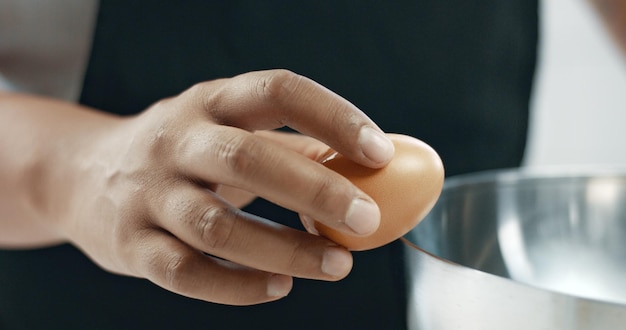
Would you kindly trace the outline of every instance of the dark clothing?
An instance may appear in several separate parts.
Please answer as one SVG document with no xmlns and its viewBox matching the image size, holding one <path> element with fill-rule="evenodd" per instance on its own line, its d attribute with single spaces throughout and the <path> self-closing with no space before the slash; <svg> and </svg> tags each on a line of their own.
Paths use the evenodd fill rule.
<svg viewBox="0 0 626 330">
<path fill-rule="evenodd" d="M 448 175 L 520 165 L 526 139 L 529 100 L 536 56 L 538 13 L 537 2 L 525 0 L 504 1 L 496 0 L 468 1 L 432 0 L 382 2 L 378 1 L 105 1 L 101 3 L 90 62 L 80 103 L 119 114 L 135 114 L 159 99 L 179 93 L 196 82 L 270 68 L 286 68 L 315 80 L 349 100 L 369 115 L 384 130 L 412 135 L 432 145 L 441 155 Z M 105 273 L 70 245 L 31 251 L 0 251 L 0 328 L 89 329 L 189 328 L 232 329 L 405 329 L 406 307 L 402 246 L 397 242 L 372 251 L 355 253 L 354 268 L 348 279 L 335 283 L 296 279 L 291 295 L 277 302 L 247 307 L 224 306 L 189 299 L 163 290 L 147 281 Z M 245 210 L 297 228 L 300 222 L 293 213 L 259 200 Z"/>
</svg>

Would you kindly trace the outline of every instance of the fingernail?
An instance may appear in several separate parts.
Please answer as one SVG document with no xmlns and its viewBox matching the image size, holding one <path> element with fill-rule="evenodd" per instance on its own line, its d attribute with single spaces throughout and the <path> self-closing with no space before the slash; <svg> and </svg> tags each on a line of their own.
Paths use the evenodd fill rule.
<svg viewBox="0 0 626 330">
<path fill-rule="evenodd" d="M 382 163 L 386 162 L 392 158 L 394 154 L 394 147 L 392 142 L 382 132 L 378 131 L 373 128 L 365 125 L 360 132 L 358 143 L 360 144 L 362 151 L 366 157 L 376 163 Z"/>
<path fill-rule="evenodd" d="M 290 276 L 278 274 L 273 274 L 268 278 L 267 289 L 267 295 L 270 297 L 283 297 L 287 295 L 290 291 L 292 287 L 293 283 L 292 279 Z"/>
<path fill-rule="evenodd" d="M 373 203 L 360 198 L 355 198 L 352 202 L 348 210 L 345 220 L 345 224 L 349 227 L 356 233 L 360 235 L 365 235 L 373 233 L 378 228 L 380 220 L 380 212 L 377 206 Z"/>
<path fill-rule="evenodd" d="M 319 232 L 315 226 L 315 220 L 314 220 L 310 217 L 306 215 L 301 214 L 300 217 L 302 223 L 305 229 L 310 233 L 319 236 Z"/>
<path fill-rule="evenodd" d="M 353 263 L 352 256 L 349 252 L 343 249 L 336 247 L 330 247 L 324 252 L 321 268 L 322 272 L 331 276 L 340 278 L 346 276 L 350 272 Z"/>
</svg>

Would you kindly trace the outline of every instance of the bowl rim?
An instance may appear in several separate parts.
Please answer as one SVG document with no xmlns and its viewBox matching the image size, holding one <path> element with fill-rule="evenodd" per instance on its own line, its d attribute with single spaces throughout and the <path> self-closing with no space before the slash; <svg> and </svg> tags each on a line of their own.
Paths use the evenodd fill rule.
<svg viewBox="0 0 626 330">
<path fill-rule="evenodd" d="M 440 198 L 449 190 L 465 186 L 491 183 L 504 184 L 512 184 L 527 180 L 542 179 L 587 179 L 597 177 L 608 178 L 612 177 L 626 180 L 626 166 L 611 166 L 578 165 L 574 166 L 562 166 L 520 167 L 485 170 L 450 176 L 445 179 L 444 184 Z M 477 272 L 484 276 L 504 281 L 519 288 L 530 289 L 548 294 L 593 304 L 599 304 L 622 308 L 626 308 L 626 303 L 581 296 L 538 286 L 466 266 L 434 254 L 420 247 L 408 238 L 410 231 L 399 239 L 407 249 L 421 253 L 437 262 L 448 267 L 453 267 L 463 271 L 470 271 Z"/>
<path fill-rule="evenodd" d="M 445 178 L 444 185 L 441 192 L 462 186 L 484 183 L 498 183 L 509 184 L 531 179 L 583 179 L 595 177 L 614 177 L 626 179 L 626 165 L 596 166 L 592 165 L 577 165 L 567 166 L 560 165 L 556 166 L 517 167 L 485 170 L 454 175 Z"/>
</svg>

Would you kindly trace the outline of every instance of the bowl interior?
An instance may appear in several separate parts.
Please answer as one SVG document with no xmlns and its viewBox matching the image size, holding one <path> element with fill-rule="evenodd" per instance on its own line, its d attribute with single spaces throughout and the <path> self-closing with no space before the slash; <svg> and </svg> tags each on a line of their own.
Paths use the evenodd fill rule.
<svg viewBox="0 0 626 330">
<path fill-rule="evenodd" d="M 626 303 L 626 198 L 626 174 L 542 174 L 519 171 L 505 171 L 472 175 L 449 179 L 439 200 L 431 213 L 405 237 L 427 252 L 462 265 L 541 288 L 575 296 L 619 303 Z"/>
</svg>

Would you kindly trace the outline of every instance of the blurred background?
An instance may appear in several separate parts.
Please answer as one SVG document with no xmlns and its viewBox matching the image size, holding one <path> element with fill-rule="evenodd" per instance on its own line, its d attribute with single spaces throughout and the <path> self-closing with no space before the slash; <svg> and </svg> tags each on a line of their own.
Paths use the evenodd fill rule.
<svg viewBox="0 0 626 330">
<path fill-rule="evenodd" d="M 524 164 L 528 166 L 577 165 L 626 165 L 626 54 L 622 54 L 609 35 L 599 16 L 586 0 L 543 0 L 541 6 L 541 37 L 538 70 L 533 96 L 529 139 Z"/>
</svg>

